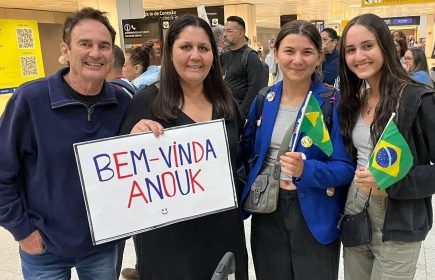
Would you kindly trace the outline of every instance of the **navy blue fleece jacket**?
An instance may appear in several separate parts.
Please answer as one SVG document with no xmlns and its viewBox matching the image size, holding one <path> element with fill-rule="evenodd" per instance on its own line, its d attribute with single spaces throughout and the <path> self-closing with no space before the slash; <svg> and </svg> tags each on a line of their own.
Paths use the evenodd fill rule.
<svg viewBox="0 0 435 280">
<path fill-rule="evenodd" d="M 0 122 L 0 225 L 10 232 L 18 242 L 27 237 L 36 229 L 40 232 L 46 249 L 56 255 L 70 257 L 80 257 L 115 246 L 114 242 L 96 246 L 92 244 L 90 229 L 73 147 L 74 143 L 109 137 L 117 135 L 123 117 L 131 98 L 121 89 L 115 88 L 104 82 L 99 101 L 89 108 L 71 97 L 62 82 L 62 76 L 70 70 L 65 67 L 52 76 L 26 83 L 18 88 L 9 101 Z"/>
</svg>

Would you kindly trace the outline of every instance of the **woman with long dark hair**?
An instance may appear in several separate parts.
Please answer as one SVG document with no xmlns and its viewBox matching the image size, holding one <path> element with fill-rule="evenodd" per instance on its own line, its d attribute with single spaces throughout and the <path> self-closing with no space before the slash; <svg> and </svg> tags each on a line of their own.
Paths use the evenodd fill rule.
<svg viewBox="0 0 435 280">
<path fill-rule="evenodd" d="M 399 37 L 394 37 L 393 39 L 396 50 L 401 62 L 403 63 L 404 61 L 404 56 L 406 52 L 408 49 L 406 41 L 407 40 Z"/>
<path fill-rule="evenodd" d="M 420 48 L 415 47 L 410 49 L 405 53 L 404 60 L 404 67 L 406 71 L 410 74 L 411 78 L 419 82 L 427 85 L 432 86 L 433 82 L 432 84 L 430 77 L 429 69 L 426 56 L 424 50 Z"/>
<path fill-rule="evenodd" d="M 343 31 L 342 42 L 340 53 L 340 88 L 341 94 L 339 102 L 340 130 L 345 139 L 347 152 L 357 161 L 357 169 L 349 191 L 345 209 L 346 214 L 355 214 L 362 211 L 371 192 L 370 204 L 368 210 L 371 223 L 372 240 L 368 244 L 344 248 L 344 260 L 345 280 L 393 279 L 412 280 L 414 276 L 421 245 L 432 225 L 432 216 L 431 195 L 435 193 L 435 167 L 430 164 L 435 161 L 435 136 L 432 132 L 435 125 L 435 108 L 433 92 L 429 89 L 411 79 L 402 66 L 397 56 L 393 40 L 387 40 L 391 33 L 384 21 L 374 14 L 365 14 L 352 19 Z M 397 113 L 394 121 L 403 137 L 406 141 L 414 158 L 412 167 L 405 177 L 388 187 L 386 191 L 380 190 L 367 164 L 374 149 L 393 113 Z"/>
<path fill-rule="evenodd" d="M 149 87 L 137 94 L 127 111 L 121 129 L 122 134 L 151 131 L 158 137 L 168 128 L 218 119 L 225 119 L 231 161 L 233 169 L 233 174 L 237 174 L 235 158 L 238 142 L 245 120 L 223 80 L 223 75 L 219 60 L 218 49 L 209 24 L 196 16 L 184 15 L 172 22 L 164 42 L 160 84 L 160 88 Z M 222 257 L 229 251 L 234 253 L 236 260 L 236 279 L 247 280 L 247 257 L 245 244 L 243 222 L 236 208 L 218 213 L 192 219 L 145 232 L 137 235 L 137 263 L 140 280 L 189 280 L 194 279 L 203 280 L 210 279 Z"/>
</svg>

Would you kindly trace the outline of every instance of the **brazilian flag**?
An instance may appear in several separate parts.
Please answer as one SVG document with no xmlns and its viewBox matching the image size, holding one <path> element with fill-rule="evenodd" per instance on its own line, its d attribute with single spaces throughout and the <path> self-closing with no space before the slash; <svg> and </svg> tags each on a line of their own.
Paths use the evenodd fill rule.
<svg viewBox="0 0 435 280">
<path fill-rule="evenodd" d="M 323 151 L 326 155 L 331 156 L 333 149 L 329 134 L 324 123 L 323 118 L 324 118 L 320 107 L 318 102 L 314 96 L 310 95 L 308 100 L 306 101 L 307 105 L 301 122 L 299 132 L 305 132 L 306 136 L 310 137 L 316 146 Z"/>
<path fill-rule="evenodd" d="M 380 189 L 384 190 L 404 177 L 410 170 L 413 164 L 413 157 L 406 141 L 401 134 L 392 119 L 387 125 L 369 161 L 369 168 Z"/>
</svg>

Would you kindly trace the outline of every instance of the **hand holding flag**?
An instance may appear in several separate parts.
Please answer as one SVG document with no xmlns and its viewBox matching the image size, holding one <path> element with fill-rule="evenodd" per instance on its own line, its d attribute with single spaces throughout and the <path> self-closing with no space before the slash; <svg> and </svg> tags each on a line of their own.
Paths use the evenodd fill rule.
<svg viewBox="0 0 435 280">
<path fill-rule="evenodd" d="M 329 133 L 323 120 L 324 119 L 322 111 L 316 98 L 312 96 L 311 90 L 306 99 L 305 104 L 302 110 L 301 115 L 301 121 L 296 132 L 296 136 L 300 132 L 305 132 L 306 136 L 310 137 L 316 146 L 323 151 L 326 155 L 330 156 L 333 151 L 333 147 L 331 142 Z M 295 145 L 296 141 L 295 142 L 292 151 L 294 150 Z"/>
<path fill-rule="evenodd" d="M 384 190 L 404 177 L 410 170 L 413 164 L 413 157 L 406 141 L 399 131 L 393 120 L 395 113 L 393 113 L 382 134 L 369 160 L 368 166 L 380 189 Z"/>
</svg>

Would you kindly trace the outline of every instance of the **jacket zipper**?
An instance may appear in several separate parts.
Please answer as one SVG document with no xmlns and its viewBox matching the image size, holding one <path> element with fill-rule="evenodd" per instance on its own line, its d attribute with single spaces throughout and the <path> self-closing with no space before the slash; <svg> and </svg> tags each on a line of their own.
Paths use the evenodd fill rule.
<svg viewBox="0 0 435 280">
<path fill-rule="evenodd" d="M 109 101 L 111 102 L 98 102 L 93 105 L 90 107 L 89 108 L 86 104 L 79 102 L 74 102 L 66 104 L 59 106 L 54 107 L 54 108 L 67 107 L 65 106 L 76 105 L 82 105 L 86 107 L 87 111 L 87 121 L 90 122 L 91 122 L 92 118 L 92 109 L 97 106 L 110 104 L 114 103 L 118 103 L 114 101 Z"/>
<path fill-rule="evenodd" d="M 87 117 L 89 123 L 90 121 L 91 123 L 91 108 L 93 107 L 89 108 L 86 106 L 88 110 L 88 119 Z"/>
</svg>

